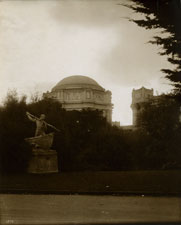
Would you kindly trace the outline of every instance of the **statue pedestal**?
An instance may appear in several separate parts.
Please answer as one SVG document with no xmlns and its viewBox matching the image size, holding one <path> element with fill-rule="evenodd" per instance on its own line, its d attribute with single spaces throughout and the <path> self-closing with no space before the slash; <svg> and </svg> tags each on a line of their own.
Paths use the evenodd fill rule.
<svg viewBox="0 0 181 225">
<path fill-rule="evenodd" d="M 58 172 L 58 168 L 57 153 L 55 150 L 51 150 L 37 149 L 33 149 L 32 151 L 32 155 L 30 160 L 29 163 L 27 172 L 30 173 L 42 174 L 45 173 L 56 173 Z"/>
</svg>

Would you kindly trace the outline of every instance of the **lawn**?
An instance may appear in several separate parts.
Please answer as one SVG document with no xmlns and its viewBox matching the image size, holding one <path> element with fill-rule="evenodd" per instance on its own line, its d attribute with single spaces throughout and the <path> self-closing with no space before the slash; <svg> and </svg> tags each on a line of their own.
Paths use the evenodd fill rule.
<svg viewBox="0 0 181 225">
<path fill-rule="evenodd" d="M 0 175 L 0 193 L 18 193 L 57 194 L 128 194 L 133 195 L 138 194 L 145 195 L 143 194 L 156 195 L 181 195 L 181 170 L 171 170 L 169 171 L 135 171 L 105 172 L 72 172 L 74 173 L 65 172 L 54 174 L 18 174 Z"/>
</svg>

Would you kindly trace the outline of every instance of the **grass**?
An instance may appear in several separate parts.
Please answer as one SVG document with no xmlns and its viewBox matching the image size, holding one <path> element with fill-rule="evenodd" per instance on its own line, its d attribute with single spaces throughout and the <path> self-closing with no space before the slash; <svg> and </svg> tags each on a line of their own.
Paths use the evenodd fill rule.
<svg viewBox="0 0 181 225">
<path fill-rule="evenodd" d="M 0 175 L 0 193 L 20 193 L 49 194 L 53 193 L 60 194 L 139 194 L 162 195 L 181 195 L 181 171 L 176 170 L 168 171 L 135 171 L 105 172 L 75 172 L 71 173 L 65 172 L 54 174 L 18 174 Z"/>
</svg>

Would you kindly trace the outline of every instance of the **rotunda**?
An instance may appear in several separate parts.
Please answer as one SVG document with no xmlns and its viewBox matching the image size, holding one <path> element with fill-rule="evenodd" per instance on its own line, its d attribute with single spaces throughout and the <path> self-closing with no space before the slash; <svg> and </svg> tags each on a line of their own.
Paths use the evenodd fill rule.
<svg viewBox="0 0 181 225">
<path fill-rule="evenodd" d="M 112 122 L 112 108 L 113 106 L 111 102 L 111 97 L 112 93 L 110 91 L 106 90 L 102 87 L 93 79 L 89 77 L 85 76 L 77 75 L 73 75 L 75 76 L 70 76 L 63 79 L 59 82 L 52 88 L 51 92 L 47 92 L 43 94 L 43 97 L 45 97 L 57 100 L 61 103 L 63 108 L 67 110 L 72 110 L 93 109 L 97 109 L 102 111 L 108 122 Z"/>
</svg>

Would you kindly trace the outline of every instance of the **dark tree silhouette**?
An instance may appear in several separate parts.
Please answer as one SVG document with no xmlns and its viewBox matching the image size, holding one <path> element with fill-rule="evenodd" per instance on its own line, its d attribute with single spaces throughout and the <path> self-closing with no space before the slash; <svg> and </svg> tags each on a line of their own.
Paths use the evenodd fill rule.
<svg viewBox="0 0 181 225">
<path fill-rule="evenodd" d="M 174 89 L 177 94 L 181 94 L 181 23 L 180 25 L 181 17 L 181 0 L 131 0 L 131 4 L 125 6 L 132 9 L 136 13 L 144 15 L 144 19 L 130 19 L 133 21 L 139 26 L 148 29 L 154 29 L 161 28 L 160 34 L 152 39 L 149 43 L 160 45 L 162 50 L 158 53 L 161 55 L 167 55 L 169 62 L 174 65 L 174 69 L 163 68 L 162 71 L 166 74 L 166 78 L 172 82 Z"/>
<path fill-rule="evenodd" d="M 148 153 L 149 158 L 147 159 L 152 160 L 151 165 L 152 166 L 155 164 L 157 159 L 157 166 L 160 165 L 164 169 L 176 168 L 181 168 L 181 145 L 180 141 L 181 137 L 181 125 L 179 121 L 179 107 L 180 103 L 171 95 L 159 95 L 155 101 L 151 101 L 144 103 L 144 109 L 140 113 L 138 117 L 139 123 L 141 127 L 142 127 L 144 131 L 150 138 L 146 143 L 147 147 L 145 151 Z"/>
</svg>

